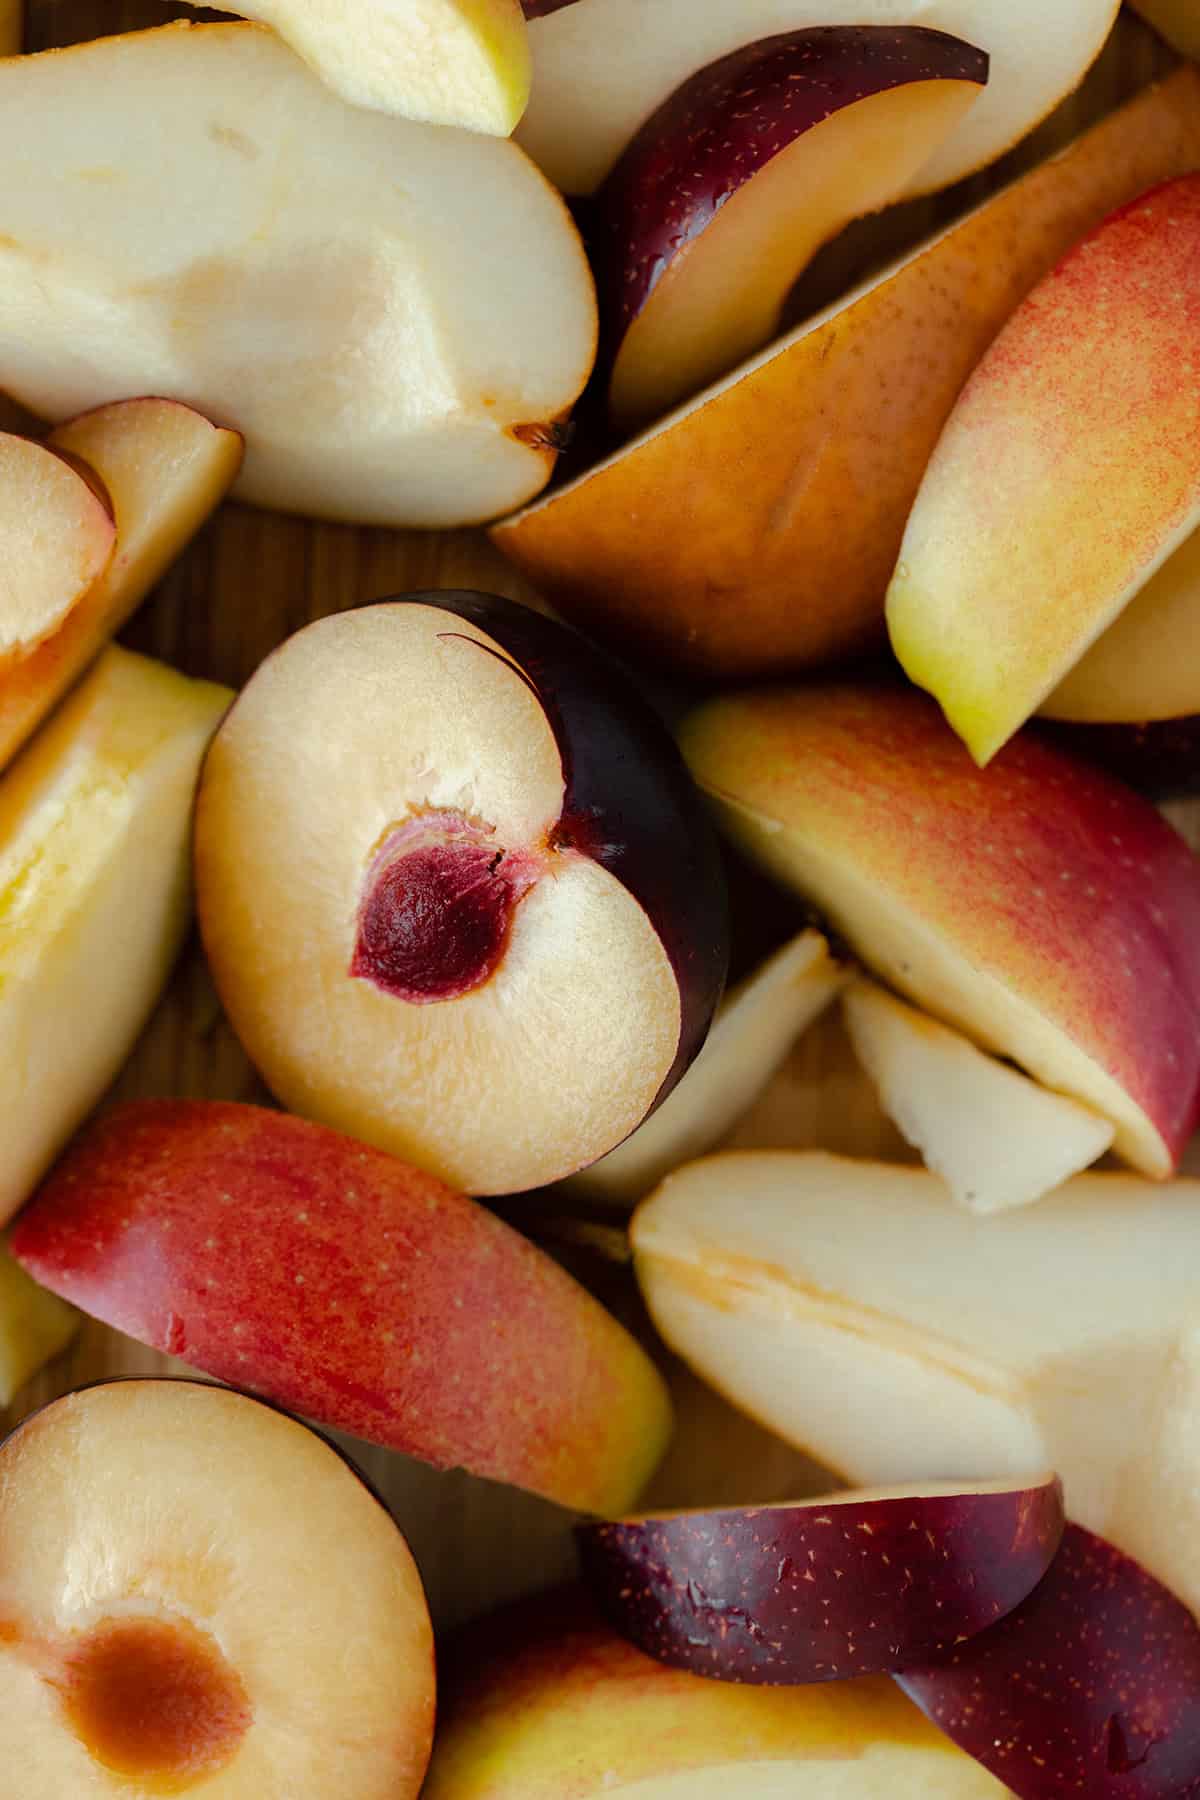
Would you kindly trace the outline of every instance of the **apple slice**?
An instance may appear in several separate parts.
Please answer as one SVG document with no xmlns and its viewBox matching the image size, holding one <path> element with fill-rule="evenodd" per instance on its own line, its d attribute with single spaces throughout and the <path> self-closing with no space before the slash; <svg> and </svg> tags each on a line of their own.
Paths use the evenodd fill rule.
<svg viewBox="0 0 1200 1800">
<path fill-rule="evenodd" d="M 937 1658 L 1009 1614 L 1027 1598 L 1054 1560 L 1064 1529 L 1061 1485 L 1051 1475 L 1017 1485 L 1010 1481 L 967 1487 L 959 1484 L 838 1494 L 765 1507 L 688 1512 L 577 1527 L 583 1571 L 607 1616 L 639 1649 L 675 1668 L 716 1679 L 761 1685 L 804 1685 L 901 1670 Z"/>
<path fill-rule="evenodd" d="M 612 367 L 608 400 L 615 425 L 627 429 L 662 413 L 758 349 L 773 335 L 794 280 L 818 249 L 850 221 L 898 198 L 936 145 L 955 129 L 987 84 L 988 58 L 969 44 L 923 27 L 829 26 L 770 37 L 729 54 L 691 76 L 644 122 L 599 193 L 589 235 Z"/>
<path fill-rule="evenodd" d="M 346 102 L 436 125 L 451 126 L 508 137 L 528 104 L 531 76 L 531 57 L 520 0 L 238 0 L 237 13 L 270 26 Z"/>
<path fill-rule="evenodd" d="M 1200 1790 L 1200 1625 L 1177 1599 L 1120 1550 L 1072 1524 L 1047 1577 L 1017 1612 L 933 1665 L 898 1676 L 900 1686 L 954 1742 L 979 1759 L 1020 1800 L 1055 1800 L 1072 1791 L 1093 1800 L 1185 1800 Z"/>
<path fill-rule="evenodd" d="M 451 592 L 418 594 L 322 620 L 291 639 L 255 674 L 206 761 L 197 825 L 197 889 L 205 943 L 229 1018 L 264 1077 L 288 1107 L 402 1155 L 473 1194 L 512 1192 L 562 1178 L 611 1150 L 664 1098 L 700 1049 L 725 977 L 727 924 L 718 846 L 673 742 L 622 672 L 563 626 L 498 596 Z"/>
<path fill-rule="evenodd" d="M 421 1581 L 405 1542 L 383 1506 L 334 1449 L 296 1421 L 236 1392 L 189 1382 L 138 1380 L 101 1385 L 66 1396 L 26 1421 L 0 1448 L 0 1725 L 6 1784 L 24 1800 L 108 1800 L 114 1793 L 161 1796 L 204 1788 L 231 1800 L 286 1794 L 292 1800 L 416 1800 L 427 1763 L 434 1713 L 433 1639 Z"/>
<path fill-rule="evenodd" d="M 1130 0 L 1133 7 L 1172 45 L 1182 53 L 1193 58 L 1200 58 L 1200 17 L 1193 0 Z"/>
<path fill-rule="evenodd" d="M 134 1338 L 336 1428 L 432 1462 L 520 1485 L 580 1510 L 607 1511 L 633 1503 L 660 1457 L 670 1431 L 670 1403 L 654 1366 L 628 1334 L 558 1266 L 485 1210 L 396 1159 L 318 1126 L 254 1106 L 170 1101 L 133 1103 L 108 1116 L 73 1147 L 18 1222 L 12 1242 L 18 1261 L 46 1287 Z"/>
<path fill-rule="evenodd" d="M 825 1011 L 850 978 L 849 968 L 835 961 L 822 934 L 809 929 L 775 953 L 723 999 L 702 1050 L 675 1090 L 626 1141 L 565 1183 L 572 1191 L 613 1203 L 633 1203 L 645 1196 L 671 1170 L 714 1147 L 753 1103 L 798 1038 Z"/>
<path fill-rule="evenodd" d="M 777 33 L 812 27 L 860 25 L 872 19 L 892 27 L 913 22 L 977 43 L 992 57 L 993 73 L 986 98 L 962 122 L 945 144 L 933 147 L 904 185 L 911 194 L 933 191 L 983 167 L 1027 134 L 1080 80 L 1103 45 L 1118 11 L 1116 0 L 1060 0 L 1051 15 L 1028 0 L 930 0 L 864 5 L 863 0 L 657 0 L 649 13 L 643 0 L 583 0 L 530 18 L 535 80 L 530 105 L 519 131 L 520 140 L 560 188 L 575 195 L 596 189 L 645 119 L 692 74 L 722 56 Z"/>
<path fill-rule="evenodd" d="M 884 1109 L 911 1144 L 921 1151 L 928 1167 L 944 1179 L 957 1203 L 981 1215 L 1035 1203 L 1100 1158 L 1113 1142 L 1113 1124 L 1063 1096 L 1041 1087 L 1017 1070 L 981 1052 L 967 1038 L 901 1002 L 871 982 L 858 981 L 843 996 L 843 1012 L 856 1053 L 879 1093 Z"/>
<path fill-rule="evenodd" d="M 444 1660 L 438 1737 L 423 1800 L 728 1800 L 944 1800 L 1003 1800 L 1005 1788 L 931 1726 L 889 1681 L 877 1678 L 779 1691 L 706 1681 L 650 1660 L 604 1625 L 584 1594 L 562 1589 L 500 1612 L 462 1632 Z"/>
<path fill-rule="evenodd" d="M 1040 705 L 1153 574 L 1200 524 L 1200 468 L 1189 447 L 1200 433 L 1200 389 L 1183 377 L 1200 333 L 1200 294 L 1192 277 L 1200 254 L 1200 175 L 1166 184 L 1109 218 L 1027 298 L 976 370 L 945 427 L 912 512 L 886 605 L 894 652 L 914 682 L 932 692 L 978 761 L 985 764 Z"/>
<path fill-rule="evenodd" d="M 0 154 L 15 172 L 0 202 L 0 386 L 39 416 L 62 420 L 122 394 L 167 393 L 244 432 L 248 451 L 237 491 L 246 501 L 307 515 L 389 525 L 447 526 L 479 521 L 524 502 L 547 481 L 563 438 L 563 422 L 588 377 L 596 348 L 596 296 L 583 248 L 562 200 L 513 143 L 348 108 L 269 30 L 247 23 L 175 24 L 0 63 Z"/>
<path fill-rule="evenodd" d="M 0 672 L 0 767 L 9 760 L 101 647 L 119 629 L 219 502 L 236 476 L 242 457 L 242 440 L 179 403 L 155 399 L 135 399 L 106 406 L 56 428 L 46 441 L 48 448 L 98 480 L 116 515 L 116 548 L 103 570 L 35 648 L 13 658 Z"/>
<path fill-rule="evenodd" d="M 856 293 L 786 337 L 641 438 L 494 531 L 496 542 L 563 614 L 636 653 L 705 677 L 772 676 L 845 656 L 883 637 L 883 603 L 907 520 L 938 437 L 971 370 L 1020 301 L 1087 230 L 1150 184 L 1200 166 L 1200 75 L 1188 68 L 1140 97 Z M 580 0 L 569 12 L 603 14 L 611 0 Z"/>
<path fill-rule="evenodd" d="M 714 700 L 685 722 L 682 742 L 693 772 L 733 839 L 766 869 L 817 905 L 858 956 L 893 987 L 992 1052 L 1009 1056 L 1050 1088 L 1070 1096 L 1114 1123 L 1116 1152 L 1145 1173 L 1163 1178 L 1172 1171 L 1200 1115 L 1200 868 L 1187 846 L 1145 800 L 1029 735 L 1011 744 L 986 773 L 979 770 L 929 701 L 909 689 L 847 686 L 766 691 Z"/>
<path fill-rule="evenodd" d="M 226 688 L 188 679 L 159 663 L 110 648 L 0 781 L 0 909 L 5 925 L 0 950 L 0 1114 L 7 1120 L 0 1152 L 0 1224 L 13 1215 L 62 1146 L 113 1081 L 153 1009 L 183 940 L 189 920 L 188 852 L 193 796 L 205 748 L 231 696 Z"/>
<path fill-rule="evenodd" d="M 81 473 L 38 443 L 9 433 L 0 433 L 0 491 L 5 496 L 0 518 L 0 675 L 51 636 L 111 563 L 117 531 L 109 505 Z"/>
<path fill-rule="evenodd" d="M 36 1285 L 12 1257 L 5 1243 L 0 1239 L 0 1409 L 10 1406 L 21 1387 L 46 1363 L 67 1347 L 79 1328 L 79 1314 L 41 1286 Z"/>
</svg>

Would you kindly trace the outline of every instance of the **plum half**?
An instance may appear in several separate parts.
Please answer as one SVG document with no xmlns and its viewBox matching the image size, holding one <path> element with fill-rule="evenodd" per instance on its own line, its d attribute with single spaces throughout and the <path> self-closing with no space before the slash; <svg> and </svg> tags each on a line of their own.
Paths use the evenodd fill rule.
<svg viewBox="0 0 1200 1800">
<path fill-rule="evenodd" d="M 567 628 L 498 596 L 446 591 L 411 595 L 317 622 L 288 641 L 256 673 L 214 745 L 203 778 L 197 818 L 197 882 L 203 934 L 219 990 L 234 1027 L 273 1091 L 292 1109 L 398 1154 L 470 1193 L 504 1193 L 542 1184 L 583 1168 L 622 1141 L 670 1090 L 701 1047 L 724 982 L 728 933 L 723 879 L 713 833 L 668 732 L 615 665 Z"/>
</svg>

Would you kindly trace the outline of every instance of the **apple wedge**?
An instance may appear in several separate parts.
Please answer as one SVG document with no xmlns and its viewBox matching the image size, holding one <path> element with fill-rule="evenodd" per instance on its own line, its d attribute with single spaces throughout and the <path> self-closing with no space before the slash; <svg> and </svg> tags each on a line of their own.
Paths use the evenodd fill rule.
<svg viewBox="0 0 1200 1800">
<path fill-rule="evenodd" d="M 597 1200 L 631 1204 L 645 1196 L 668 1172 L 714 1147 L 755 1100 L 797 1039 L 828 1007 L 850 978 L 850 969 L 834 960 L 822 934 L 808 929 L 770 957 L 722 1000 L 702 1050 L 675 1090 L 625 1142 L 563 1184 L 571 1190 Z"/>
<path fill-rule="evenodd" d="M 608 1511 L 632 1504 L 664 1451 L 671 1411 L 661 1378 L 635 1341 L 557 1265 L 492 1215 L 416 1169 L 322 1127 L 259 1108 L 218 1102 L 135 1102 L 107 1116 L 71 1149 L 18 1222 L 12 1239 L 16 1258 L 42 1285 L 144 1343 L 331 1426 L 433 1463 L 513 1483 L 580 1510 Z"/>
<path fill-rule="evenodd" d="M 767 690 L 713 700 L 684 721 L 681 740 L 692 771 L 732 839 L 764 868 L 818 906 L 850 948 L 889 985 L 990 1051 L 1010 1057 L 1050 1089 L 1068 1095 L 1114 1124 L 1116 1152 L 1147 1175 L 1170 1175 L 1200 1115 L 1200 866 L 1178 834 L 1138 795 L 1026 733 L 981 772 L 928 699 L 906 688 L 841 686 Z"/>
<path fill-rule="evenodd" d="M 777 1691 L 706 1681 L 650 1660 L 606 1627 L 584 1594 L 564 1589 L 509 1608 L 462 1631 L 444 1659 L 438 1737 L 423 1800 L 728 1800 L 926 1800 L 1003 1800 L 1006 1789 L 933 1727 L 884 1678 Z"/>
<path fill-rule="evenodd" d="M 0 666 L 0 766 L 8 762 L 100 648 L 121 627 L 217 505 L 234 480 L 243 456 L 239 434 L 218 428 L 187 406 L 158 399 L 136 399 L 105 406 L 59 427 L 46 438 L 46 447 L 99 483 L 115 514 L 116 546 L 103 569 L 37 645 Z"/>
<path fill-rule="evenodd" d="M 985 763 L 1039 707 L 1163 563 L 1200 525 L 1200 469 L 1190 447 L 1200 433 L 1200 389 L 1185 377 L 1200 334 L 1200 295 L 1193 278 L 1200 251 L 1200 175 L 1163 185 L 1109 218 L 1027 298 L 970 378 L 934 452 L 908 524 L 886 606 L 892 647 L 912 681 L 932 692 L 978 762 Z"/>
<path fill-rule="evenodd" d="M 204 751 L 232 695 L 222 687 L 186 678 L 160 663 L 110 648 L 0 781 L 0 911 L 5 921 L 0 953 L 0 1112 L 7 1122 L 0 1151 L 0 1224 L 10 1218 L 119 1071 L 154 1006 L 185 936 L 190 914 L 189 841 L 193 798 Z"/>
<path fill-rule="evenodd" d="M 116 527 L 107 499 L 81 473 L 45 447 L 20 436 L 0 432 L 0 492 L 4 496 L 0 526 L 0 679 L 56 632 L 105 571 L 115 553 Z"/>
<path fill-rule="evenodd" d="M 190 1382 L 134 1379 L 70 1393 L 26 1421 L 0 1447 L 0 1726 L 6 1786 L 23 1800 L 103 1800 L 206 1790 L 227 1800 L 349 1800 L 416 1800 L 428 1759 L 434 1712 L 433 1636 L 420 1578 L 404 1539 L 379 1500 L 334 1448 L 297 1422 L 239 1393 Z"/>
<path fill-rule="evenodd" d="M 0 63 L 0 151 L 14 173 L 0 204 L 0 385 L 37 415 L 60 420 L 123 394 L 166 393 L 243 432 L 248 450 L 237 490 L 244 500 L 286 511 L 384 525 L 452 526 L 489 518 L 526 500 L 547 481 L 563 438 L 562 424 L 591 371 L 596 339 L 595 293 L 583 248 L 563 202 L 515 145 L 494 137 L 427 126 L 344 105 L 274 34 L 255 24 L 175 24 Z"/>
<path fill-rule="evenodd" d="M 0 1410 L 9 1406 L 25 1383 L 46 1363 L 65 1349 L 77 1332 L 80 1322 L 79 1313 L 33 1281 L 13 1259 L 4 1241 L 0 1239 Z"/>
<path fill-rule="evenodd" d="M 965 1037 L 902 1002 L 873 983 L 858 980 L 843 996 L 843 1014 L 858 1058 L 877 1089 L 883 1106 L 909 1143 L 921 1151 L 927 1166 L 944 1180 L 956 1202 L 979 1214 L 989 1214 L 1035 1203 L 1099 1159 L 1114 1141 L 1114 1125 L 1092 1111 L 1035 1083 L 1018 1070 L 983 1053 Z"/>
<path fill-rule="evenodd" d="M 1037 281 L 1103 216 L 1151 184 L 1200 166 L 1200 75 L 1189 68 L 1132 101 L 1078 141 L 826 313 L 812 319 L 629 446 L 493 531 L 498 545 L 562 613 L 634 653 L 704 677 L 772 676 L 844 656 L 883 638 L 883 601 L 925 468 L 963 384 L 994 336 Z M 561 16 L 595 10 L 602 17 L 608 0 L 579 0 Z"/>
<path fill-rule="evenodd" d="M 1186 56 L 1200 59 L 1200 15 L 1193 0 L 1131 0 L 1134 9 L 1174 47 Z"/>
<path fill-rule="evenodd" d="M 987 84 L 988 58 L 969 44 L 924 27 L 829 26 L 769 37 L 723 57 L 690 77 L 641 127 L 598 194 L 588 231 L 607 345 L 610 413 L 617 428 L 632 428 L 668 410 L 761 347 L 776 331 L 787 295 L 812 255 L 851 220 L 895 201 L 937 144 L 955 129 Z"/>
<path fill-rule="evenodd" d="M 576 1532 L 584 1574 L 609 1620 L 640 1649 L 667 1665 L 718 1680 L 770 1686 L 803 1685 L 898 1671 L 938 1658 L 1012 1613 L 1042 1580 L 1055 1557 L 1064 1529 L 1061 1486 L 1052 1475 L 1033 1480 L 844 1493 L 764 1507 L 703 1511 L 582 1525 Z"/>
<path fill-rule="evenodd" d="M 898 1676 L 900 1686 L 948 1736 L 1002 1780 L 1018 1800 L 1055 1800 L 1072 1791 L 1093 1800 L 1183 1800 L 1200 1790 L 1200 1625 L 1178 1600 L 1120 1550 L 1072 1524 L 1048 1575 L 1024 1604 L 1001 1623 L 928 1667 Z"/>
<path fill-rule="evenodd" d="M 520 0 L 241 0 L 233 11 L 269 26 L 308 63 L 327 85 L 349 103 L 430 124 L 456 127 L 508 137 L 516 126 L 530 97 L 531 57 Z"/>
<path fill-rule="evenodd" d="M 946 143 L 934 147 L 904 184 L 909 193 L 931 192 L 979 169 L 1027 134 L 1081 79 L 1103 45 L 1118 11 L 1117 0 L 1061 0 L 1052 13 L 1028 0 L 913 0 L 864 5 L 862 0 L 657 0 L 649 12 L 642 0 L 581 0 L 529 18 L 535 77 L 530 105 L 519 131 L 520 140 L 560 189 L 575 195 L 596 189 L 645 119 L 690 76 L 718 58 L 777 33 L 821 26 L 859 26 L 874 20 L 891 27 L 917 23 L 975 43 L 992 56 L 993 74 L 986 99 L 966 117 Z"/>
</svg>

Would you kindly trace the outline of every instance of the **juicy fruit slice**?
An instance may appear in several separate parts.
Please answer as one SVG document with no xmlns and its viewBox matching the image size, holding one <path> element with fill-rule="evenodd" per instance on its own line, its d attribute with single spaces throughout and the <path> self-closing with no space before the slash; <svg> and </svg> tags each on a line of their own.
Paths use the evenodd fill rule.
<svg viewBox="0 0 1200 1800">
<path fill-rule="evenodd" d="M 231 696 L 225 688 L 188 679 L 159 663 L 111 648 L 7 772 L 0 786 L 0 914 L 5 922 L 0 960 L 0 1111 L 8 1121 L 0 1151 L 0 1223 L 12 1216 L 62 1146 L 114 1080 L 156 1002 L 186 933 L 190 915 L 189 840 L 193 798 L 202 757 Z"/>
<path fill-rule="evenodd" d="M 717 845 L 673 743 L 621 672 L 561 626 L 499 597 L 447 592 L 413 596 L 324 620 L 294 637 L 256 673 L 206 762 L 197 826 L 197 886 L 205 942 L 228 1014 L 253 1060 L 287 1106 L 404 1156 L 470 1193 L 504 1193 L 571 1174 L 621 1142 L 678 1080 L 701 1046 L 724 979 L 727 925 Z"/>
<path fill-rule="evenodd" d="M 1072 1790 L 1096 1800 L 1180 1800 L 1200 1786 L 1200 1628 L 1184 1606 L 1119 1550 L 1072 1524 L 1046 1580 L 1012 1616 L 933 1666 L 898 1677 L 901 1686 L 951 1738 L 1001 1778 L 1019 1800 L 1054 1800 Z"/>
<path fill-rule="evenodd" d="M 110 508 L 80 472 L 39 444 L 12 434 L 0 433 L 0 490 L 5 495 L 0 520 L 0 669 L 36 649 L 61 623 L 102 574 L 113 556 L 116 530 Z"/>
<path fill-rule="evenodd" d="M 1194 58 L 1200 58 L 1200 16 L 1192 0 L 1130 0 L 1134 8 L 1180 52 Z"/>
<path fill-rule="evenodd" d="M 583 1526 L 576 1531 L 585 1575 L 611 1622 L 640 1649 L 675 1668 L 716 1679 L 761 1685 L 789 1685 L 843 1680 L 902 1669 L 927 1661 L 991 1626 L 1025 1600 L 1052 1563 L 1064 1529 L 1061 1486 L 1051 1475 L 1030 1482 L 837 1494 L 805 1502 L 736 1510 L 702 1511 Z"/>
<path fill-rule="evenodd" d="M 140 1341 L 341 1430 L 431 1462 L 519 1485 L 577 1509 L 603 1511 L 630 1505 L 647 1481 L 670 1435 L 670 1409 L 662 1379 L 631 1337 L 553 1262 L 493 1216 L 415 1169 L 321 1127 L 259 1108 L 207 1102 L 143 1102 L 110 1113 L 68 1152 L 14 1230 L 16 1257 L 44 1285 Z"/>
<path fill-rule="evenodd" d="M 1028 735 L 1011 744 L 985 773 L 978 770 L 930 702 L 907 689 L 848 687 L 763 692 L 714 700 L 685 722 L 682 742 L 692 770 L 733 839 L 762 866 L 817 905 L 864 963 L 924 1009 L 1114 1122 L 1116 1152 L 1148 1175 L 1169 1175 L 1193 1130 L 1200 1105 L 1200 870 L 1187 846 L 1144 800 Z"/>
<path fill-rule="evenodd" d="M 240 468 L 243 448 L 239 434 L 221 429 L 191 409 L 173 401 L 147 398 L 113 403 L 57 427 L 46 440 L 47 447 L 94 474 L 112 506 L 116 527 L 116 548 L 103 571 L 35 649 L 13 660 L 0 676 L 0 765 L 14 754 L 109 637 L 120 628 L 224 496 Z"/>
<path fill-rule="evenodd" d="M 24 1800 L 99 1800 L 115 1791 L 172 1795 L 207 1788 L 232 1796 L 286 1792 L 297 1800 L 415 1800 L 428 1758 L 434 1707 L 433 1637 L 420 1579 L 404 1540 L 379 1502 L 333 1449 L 297 1422 L 236 1392 L 190 1383 L 139 1380 L 96 1386 L 57 1401 L 25 1423 L 0 1448 L 0 1729 L 5 1748 L 5 1779 Z"/>
<path fill-rule="evenodd" d="M 885 1110 L 933 1171 L 943 1178 L 957 1202 L 983 1215 L 1034 1203 L 1100 1158 L 1113 1142 L 1114 1126 L 1094 1113 L 1041 1087 L 1016 1070 L 984 1054 L 960 1034 L 932 1020 L 871 983 L 859 981 L 843 997 L 844 1016 L 859 1060 L 878 1089 Z"/>
<path fill-rule="evenodd" d="M 753 1800 L 1002 1800 L 1003 1787 L 927 1723 L 886 1679 L 783 1690 L 720 1685 L 652 1662 L 606 1627 L 583 1595 L 567 1589 L 503 1611 L 463 1632 L 446 1660 L 438 1739 L 423 1800 L 609 1800 L 718 1800 L 731 1794 Z"/>
<path fill-rule="evenodd" d="M 561 612 L 596 633 L 685 672 L 720 679 L 782 674 L 859 652 L 882 636 L 884 597 L 928 459 L 968 375 L 1018 304 L 1083 234 L 1149 185 L 1200 166 L 1200 75 L 1188 68 L 1142 95 L 835 308 L 805 324 L 658 427 L 494 531 L 496 542 Z"/>
<path fill-rule="evenodd" d="M 53 1357 L 66 1348 L 78 1329 L 80 1319 L 75 1311 L 45 1289 L 35 1284 L 12 1258 L 6 1245 L 0 1240 L 0 1409 L 9 1406 L 24 1383 Z"/>
<path fill-rule="evenodd" d="M 774 954 L 723 999 L 700 1054 L 672 1093 L 623 1144 L 569 1180 L 570 1189 L 596 1199 L 632 1203 L 642 1198 L 671 1170 L 713 1148 L 753 1103 L 797 1039 L 825 1011 L 851 976 L 848 969 L 834 960 L 824 937 L 809 929 Z"/>
<path fill-rule="evenodd" d="M 556 183 L 568 193 L 588 193 L 597 187 L 644 119 L 691 74 L 723 55 L 775 33 L 816 26 L 861 25 L 874 19 L 893 26 L 901 17 L 978 44 L 992 59 L 988 95 L 910 181 L 909 192 L 928 192 L 981 168 L 1019 140 L 1076 86 L 1103 45 L 1118 11 L 1114 0 L 1065 0 L 1050 13 L 1028 0 L 925 0 L 918 5 L 863 4 L 863 0 L 658 0 L 649 14 L 641 0 L 579 0 L 529 24 L 535 71 L 531 104 L 519 132 L 520 140 Z"/>
<path fill-rule="evenodd" d="M 943 432 L 910 518 L 886 606 L 892 646 L 910 678 L 933 693 L 979 763 L 990 760 L 1200 522 L 1200 473 L 1190 447 L 1200 433 L 1200 391 L 1182 375 L 1200 342 L 1200 297 L 1193 279 L 1200 248 L 1200 176 L 1165 185 L 1110 218 L 1068 256 L 1022 305 L 973 374 Z"/>
<path fill-rule="evenodd" d="M 284 510 L 367 523 L 449 526 L 488 518 L 528 499 L 550 476 L 567 415 L 591 370 L 596 338 L 595 293 L 581 243 L 562 202 L 513 143 L 345 107 L 273 33 L 252 24 L 173 25 L 0 63 L 0 149 L 15 173 L 1 209 L 0 385 L 41 417 L 65 418 L 123 393 L 161 392 L 192 403 L 245 433 L 248 453 L 237 491 L 243 499 Z M 86 343 L 87 356 L 63 356 L 63 343 Z"/>
<path fill-rule="evenodd" d="M 897 199 L 935 146 L 956 127 L 987 83 L 987 56 L 967 43 L 921 28 L 828 27 L 770 37 L 724 57 L 691 77 L 644 123 L 599 194 L 589 235 L 613 362 L 609 398 L 614 421 L 625 428 L 655 416 L 720 376 L 771 338 L 794 280 L 817 250 L 848 222 Z"/>
</svg>

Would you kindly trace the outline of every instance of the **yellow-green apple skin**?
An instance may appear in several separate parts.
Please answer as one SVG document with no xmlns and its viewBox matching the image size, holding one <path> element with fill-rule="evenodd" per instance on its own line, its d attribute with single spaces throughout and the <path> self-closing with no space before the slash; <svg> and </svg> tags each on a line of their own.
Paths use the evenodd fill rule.
<svg viewBox="0 0 1200 1800">
<path fill-rule="evenodd" d="M 797 1688 L 759 1688 L 709 1681 L 652 1661 L 604 1625 L 583 1593 L 567 1589 L 513 1606 L 464 1631 L 446 1659 L 437 1740 L 422 1800 L 602 1800 L 615 1795 L 650 1800 L 851 1800 L 1001 1800 L 1005 1789 L 924 1722 L 888 1681 L 872 1679 Z"/>
<path fill-rule="evenodd" d="M 1133 6 L 1168 42 L 1185 55 L 1200 60 L 1200 9 L 1194 0 L 1130 0 Z"/>
<path fill-rule="evenodd" d="M 1143 1172 L 1162 1179 L 1175 1167 L 1200 1113 L 1200 866 L 1184 842 L 1146 800 L 1025 733 L 981 772 L 927 697 L 899 686 L 840 686 L 757 691 L 714 699 L 685 719 L 681 736 L 685 757 L 728 835 L 755 861 L 818 907 L 858 957 L 894 988 L 986 1049 L 1008 1056 L 1048 1086 L 1076 1098 L 1113 1122 L 1116 1152 Z"/>
<path fill-rule="evenodd" d="M 0 1408 L 10 1405 L 19 1389 L 39 1369 L 68 1345 L 78 1330 L 80 1318 L 74 1309 L 33 1281 L 12 1257 L 5 1242 L 0 1239 Z"/>
<path fill-rule="evenodd" d="M 979 763 L 989 762 L 1200 522 L 1200 282 L 1200 174 L 1165 184 L 1120 210 L 1075 248 L 1023 303 L 976 369 L 946 424 L 913 507 L 886 602 L 892 648 L 912 680 L 932 693 Z"/>
</svg>

